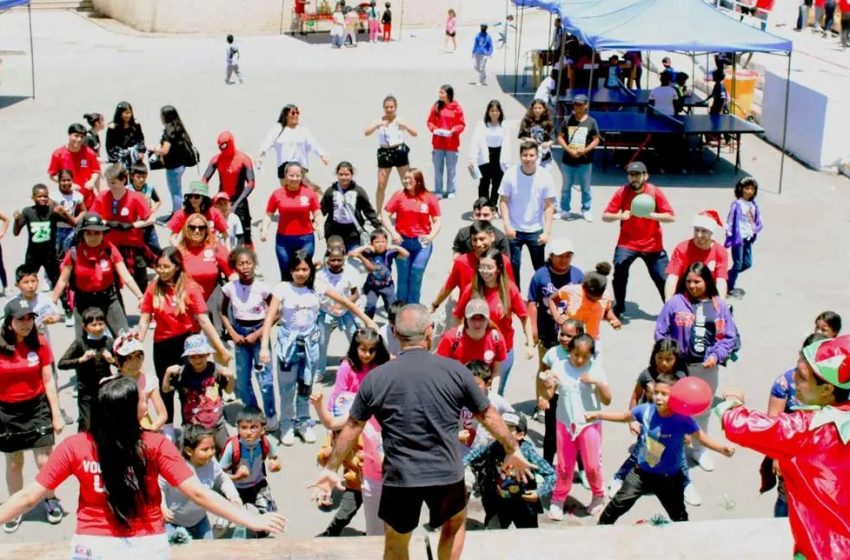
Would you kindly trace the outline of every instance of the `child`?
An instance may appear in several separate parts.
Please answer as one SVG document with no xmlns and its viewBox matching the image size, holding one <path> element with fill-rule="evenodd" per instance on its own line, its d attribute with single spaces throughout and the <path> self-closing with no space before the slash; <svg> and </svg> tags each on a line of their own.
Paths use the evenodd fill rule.
<svg viewBox="0 0 850 560">
<path fill-rule="evenodd" d="M 454 9 L 448 9 L 447 18 L 445 29 L 445 37 L 446 35 L 445 48 L 446 52 L 450 53 L 455 51 L 457 47 L 456 40 L 456 35 L 457 17 Z M 449 50 L 449 44 L 453 45 Z"/>
<path fill-rule="evenodd" d="M 621 323 L 612 310 L 612 301 L 604 296 L 607 285 L 607 277 L 611 270 L 611 265 L 606 262 L 596 264 L 596 270 L 587 273 L 581 285 L 569 284 L 559 289 L 549 300 L 549 312 L 558 325 L 569 319 L 577 319 L 583 323 L 587 333 L 598 343 L 600 337 L 600 323 L 603 318 L 616 330 L 621 329 Z"/>
<path fill-rule="evenodd" d="M 514 408 L 500 395 L 492 390 L 493 374 L 491 366 L 480 360 L 473 360 L 465 365 L 473 375 L 475 382 L 484 394 L 489 398 L 491 403 L 500 414 L 507 412 L 513 412 Z M 478 421 L 470 410 L 465 407 L 461 410 L 459 426 L 458 439 L 465 447 L 467 451 L 489 443 L 493 439 L 491 434 L 486 430 L 481 430 Z"/>
<path fill-rule="evenodd" d="M 161 207 L 162 202 L 155 188 L 147 182 L 148 173 L 148 169 L 144 162 L 138 161 L 130 168 L 131 185 L 134 191 L 144 196 L 150 208 L 150 215 L 155 215 Z M 144 242 L 156 255 L 161 251 L 158 239 L 154 224 L 144 228 Z"/>
<path fill-rule="evenodd" d="M 219 191 L 213 198 L 213 207 L 218 210 L 227 221 L 227 234 L 218 234 L 221 240 L 230 251 L 242 245 L 244 236 L 244 229 L 241 221 L 236 214 L 231 212 L 231 199 L 227 192 Z"/>
<path fill-rule="evenodd" d="M 65 251 L 69 248 L 71 243 L 70 239 L 74 232 L 74 227 L 82 217 L 86 210 L 82 194 L 73 190 L 74 183 L 72 170 L 62 169 L 57 173 L 58 185 L 58 194 L 51 195 L 51 200 L 58 206 L 64 208 L 66 215 L 70 217 L 72 222 L 61 221 L 57 222 L 56 241 L 56 253 L 60 263 Z"/>
<path fill-rule="evenodd" d="M 735 286 L 740 273 L 752 267 L 752 246 L 763 227 L 760 209 L 755 199 L 758 191 L 758 184 L 755 178 L 749 176 L 741 179 L 736 183 L 734 191 L 736 199 L 732 204 L 727 218 L 725 246 L 731 249 L 732 265 L 728 272 L 728 295 L 732 298 L 741 298 L 745 292 Z"/>
<path fill-rule="evenodd" d="M 368 273 L 362 292 L 368 297 L 364 311 L 368 317 L 373 318 L 377 310 L 378 297 L 382 299 L 386 310 L 396 299 L 395 286 L 392 275 L 392 265 L 396 257 L 408 258 L 409 252 L 402 247 L 389 243 L 386 231 L 375 229 L 370 236 L 370 245 L 359 247 L 350 252 L 348 256 L 357 258 L 363 263 Z"/>
<path fill-rule="evenodd" d="M 621 422 L 638 421 L 641 425 L 641 443 L 638 461 L 627 476 L 621 488 L 607 506 L 599 519 L 599 525 L 615 523 L 617 519 L 627 512 L 642 495 L 652 493 L 656 495 L 672 521 L 688 521 L 688 516 L 684 501 L 684 477 L 681 467 L 686 435 L 698 439 L 704 446 L 730 457 L 735 453 L 732 447 L 718 443 L 701 431 L 693 418 L 674 413 L 667 407 L 670 391 L 677 380 L 673 374 L 663 373 L 656 378 L 653 389 L 653 403 L 640 404 L 629 412 L 591 412 L 586 415 L 587 421 L 603 420 Z"/>
<path fill-rule="evenodd" d="M 344 248 L 332 247 L 326 252 L 326 265 L 316 273 L 316 283 L 320 296 L 320 311 L 318 320 L 322 331 L 323 342 L 320 351 L 318 370 L 325 372 L 327 365 L 327 357 L 328 347 L 332 333 L 336 329 L 341 330 L 350 342 L 357 327 L 353 314 L 341 305 L 337 304 L 330 298 L 322 293 L 321 287 L 330 288 L 347 298 L 355 304 L 360 296 L 357 285 L 359 279 L 356 273 L 349 267 L 344 266 L 346 254 Z"/>
<path fill-rule="evenodd" d="M 240 498 L 244 504 L 252 504 L 260 513 L 275 512 L 277 508 L 266 478 L 266 466 L 270 472 L 280 472 L 281 466 L 274 443 L 265 436 L 266 418 L 257 407 L 246 406 L 236 416 L 238 435 L 229 439 L 225 447 L 220 460 L 221 467 L 229 474 L 235 485 Z"/>
<path fill-rule="evenodd" d="M 380 32 L 380 22 L 378 16 L 378 11 L 375 0 L 371 0 L 367 9 L 368 29 L 369 43 L 378 43 L 378 36 Z"/>
<path fill-rule="evenodd" d="M 612 55 L 609 59 L 606 79 L 605 83 L 605 87 L 609 89 L 619 89 L 624 86 L 621 81 L 619 62 L 619 59 L 617 55 Z"/>
<path fill-rule="evenodd" d="M 597 515 L 604 505 L 604 495 L 600 455 L 602 440 L 601 423 L 585 421 L 585 413 L 600 410 L 602 405 L 610 405 L 612 394 L 604 371 L 595 359 L 595 341 L 588 333 L 572 338 L 568 346 L 569 360 L 554 363 L 551 371 L 540 374 L 549 397 L 553 396 L 555 389 L 560 394 L 556 411 L 557 479 L 548 515 L 552 519 L 560 522 L 564 517 L 563 505 L 569 495 L 572 484 L 577 454 L 580 453 L 593 497 L 586 510 L 589 515 Z"/>
<path fill-rule="evenodd" d="M 37 273 L 43 266 L 50 285 L 54 285 L 59 275 L 57 252 L 57 226 L 60 221 L 73 226 L 74 222 L 63 207 L 50 200 L 48 189 L 46 185 L 39 183 L 32 188 L 32 198 L 34 205 L 25 208 L 21 211 L 15 211 L 13 215 L 14 222 L 13 229 L 13 235 L 18 236 L 25 226 L 28 231 L 28 241 L 24 265 Z"/>
<path fill-rule="evenodd" d="M 385 9 L 382 15 L 381 21 L 383 29 L 383 33 L 382 38 L 383 42 L 387 42 L 391 41 L 392 18 L 391 7 L 391 3 L 386 1 L 385 5 Z"/>
<path fill-rule="evenodd" d="M 96 399 L 101 380 L 111 375 L 110 365 L 117 363 L 111 353 L 114 341 L 106 332 L 106 317 L 101 309 L 92 307 L 84 310 L 81 316 L 84 335 L 73 341 L 57 364 L 60 370 L 74 369 L 76 373 L 76 394 L 78 405 L 78 432 L 89 431 L 92 404 Z"/>
<path fill-rule="evenodd" d="M 159 431 L 165 424 L 167 417 L 165 406 L 160 392 L 158 379 L 156 375 L 143 373 L 142 368 L 144 364 L 144 352 L 142 344 L 133 333 L 121 333 L 116 339 L 113 345 L 113 352 L 118 370 L 121 375 L 134 379 L 137 383 L 141 401 L 145 403 L 146 414 L 141 421 L 141 428 L 152 431 Z M 173 429 L 167 431 L 166 435 L 173 440 Z M 150 408 L 153 407 L 156 419 L 152 419 L 150 415 Z"/>
<path fill-rule="evenodd" d="M 235 74 L 240 84 L 245 84 L 239 69 L 239 65 L 241 56 L 238 47 L 235 43 L 233 34 L 227 34 L 226 39 L 227 44 L 226 51 L 226 69 L 225 84 L 231 85 L 231 76 Z"/>
<path fill-rule="evenodd" d="M 504 470 L 502 466 L 505 456 L 504 446 L 495 441 L 472 451 L 464 457 L 464 464 L 478 470 L 481 474 L 479 478 L 482 489 L 482 503 L 489 496 L 486 501 L 493 505 L 501 529 L 507 529 L 512 523 L 518 528 L 538 528 L 538 514 L 542 513 L 541 499 L 551 493 L 555 478 L 555 473 L 551 465 L 538 455 L 533 443 L 526 440 L 527 420 L 521 413 L 511 412 L 502 412 L 502 419 L 519 443 L 519 447 L 524 457 L 535 466 L 534 477 L 526 483 L 522 483 L 513 472 Z M 488 516 L 485 526 L 489 520 Z"/>
<path fill-rule="evenodd" d="M 182 405 L 181 410 L 183 425 L 197 424 L 211 430 L 214 434 L 217 454 L 222 452 L 229 436 L 225 425 L 223 411 L 222 391 L 232 392 L 235 380 L 233 374 L 209 360 L 215 352 L 204 334 L 195 334 L 185 339 L 182 357 L 186 359 L 183 365 L 174 365 L 166 369 L 162 385 L 162 393 L 168 393 L 177 390 Z"/>
<path fill-rule="evenodd" d="M 275 432 L 278 428 L 278 423 L 275 402 L 275 392 L 272 366 L 259 361 L 260 339 L 262 328 L 271 298 L 271 287 L 266 283 L 256 278 L 256 255 L 250 248 L 242 246 L 232 251 L 228 258 L 231 268 L 237 272 L 238 278 L 229 282 L 222 287 L 222 322 L 226 332 L 235 345 L 236 383 L 237 396 L 245 406 L 257 406 L 257 400 L 253 388 L 252 377 L 257 376 L 263 403 L 263 409 L 267 419 L 267 432 Z"/>
<path fill-rule="evenodd" d="M 840 315 L 832 311 L 824 311 L 817 316 L 815 320 L 815 325 L 814 332 L 820 333 L 829 338 L 833 338 L 837 337 L 842 327 L 842 321 Z"/>
<path fill-rule="evenodd" d="M 398 356 L 401 351 L 400 343 L 393 330 L 397 314 L 405 304 L 403 301 L 397 300 L 386 308 L 387 318 L 387 322 L 379 328 L 379 332 L 384 343 L 392 357 Z"/>
<path fill-rule="evenodd" d="M 343 44 L 350 41 L 350 45 L 345 45 L 348 46 L 357 47 L 357 34 L 360 21 L 358 10 L 351 7 L 344 7 L 345 17 L 344 19 L 345 23 L 345 39 L 343 40 Z"/>
<path fill-rule="evenodd" d="M 183 457 L 203 486 L 217 491 L 233 503 L 241 506 L 242 502 L 233 482 L 214 458 L 216 449 L 213 432 L 202 426 L 192 424 L 184 427 L 182 438 L 182 453 Z M 177 489 L 169 485 L 163 477 L 159 477 L 159 484 L 162 497 L 161 509 L 166 526 L 166 532 L 170 538 L 178 526 L 185 528 L 193 539 L 213 539 L 213 532 L 205 509 L 197 505 Z"/>
<path fill-rule="evenodd" d="M 366 375 L 376 367 L 390 361 L 390 354 L 377 330 L 367 327 L 358 328 L 352 338 L 345 358 L 341 362 L 336 375 L 335 382 L 330 397 L 330 402 L 334 403 L 339 395 L 345 392 L 356 393 Z"/>
<path fill-rule="evenodd" d="M 5 291 L 8 287 L 8 281 L 2 253 L 2 246 L 0 246 L 0 285 L 0 297 L 5 297 Z M 9 219 L 7 215 L 0 210 L 0 222 L 2 222 L 2 226 L 0 226 L 0 239 L 4 238 L 8 230 L 9 223 Z"/>
</svg>

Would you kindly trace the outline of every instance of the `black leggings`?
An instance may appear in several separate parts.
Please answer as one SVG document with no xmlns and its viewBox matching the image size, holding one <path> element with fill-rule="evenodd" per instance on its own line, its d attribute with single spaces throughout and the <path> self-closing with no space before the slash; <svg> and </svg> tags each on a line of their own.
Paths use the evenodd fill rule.
<svg viewBox="0 0 850 560">
<path fill-rule="evenodd" d="M 154 365 L 159 383 L 161 388 L 166 369 L 171 366 L 183 363 L 182 354 L 184 350 L 184 342 L 192 333 L 185 333 L 175 337 L 163 340 L 153 342 L 153 355 Z M 174 416 L 174 391 L 167 393 L 162 393 L 162 398 L 164 402 L 167 414 L 166 424 L 172 424 Z"/>
<path fill-rule="evenodd" d="M 250 246 L 252 245 L 251 227 L 251 217 L 247 199 L 247 197 L 235 207 L 234 212 L 239 219 L 243 229 L 243 244 Z"/>
<path fill-rule="evenodd" d="M 481 177 L 478 188 L 478 194 L 479 198 L 486 198 L 494 205 L 498 199 L 498 190 L 504 175 L 500 164 L 501 147 L 489 148 L 489 160 L 486 164 L 479 166 Z"/>
</svg>

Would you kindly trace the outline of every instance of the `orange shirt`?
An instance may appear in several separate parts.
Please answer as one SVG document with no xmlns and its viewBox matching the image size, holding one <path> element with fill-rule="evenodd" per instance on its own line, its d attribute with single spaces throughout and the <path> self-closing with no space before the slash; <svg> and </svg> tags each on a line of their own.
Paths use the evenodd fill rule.
<svg viewBox="0 0 850 560">
<path fill-rule="evenodd" d="M 554 297 L 554 301 L 568 318 L 579 320 L 584 324 L 586 332 L 597 341 L 600 336 L 600 324 L 611 307 L 612 303 L 610 299 L 604 297 L 596 301 L 592 301 L 584 295 L 583 289 L 580 284 L 570 284 L 560 288 Z"/>
</svg>

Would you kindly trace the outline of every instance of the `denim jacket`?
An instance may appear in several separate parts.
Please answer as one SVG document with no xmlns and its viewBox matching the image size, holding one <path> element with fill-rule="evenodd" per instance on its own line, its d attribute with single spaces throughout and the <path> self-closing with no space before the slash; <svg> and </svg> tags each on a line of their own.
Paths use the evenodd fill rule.
<svg viewBox="0 0 850 560">
<path fill-rule="evenodd" d="M 322 332 L 318 322 L 307 332 L 294 331 L 281 324 L 277 335 L 274 351 L 280 363 L 286 365 L 291 361 L 298 349 L 299 343 L 304 345 L 306 365 L 301 374 L 304 378 L 299 380 L 310 386 L 318 373 L 317 369 L 319 364 L 320 350 L 322 339 Z"/>
</svg>

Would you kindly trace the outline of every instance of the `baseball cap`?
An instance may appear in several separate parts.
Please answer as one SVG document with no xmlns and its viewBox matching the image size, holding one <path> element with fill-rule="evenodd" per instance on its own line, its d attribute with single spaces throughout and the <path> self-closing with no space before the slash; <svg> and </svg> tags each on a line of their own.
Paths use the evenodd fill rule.
<svg viewBox="0 0 850 560">
<path fill-rule="evenodd" d="M 464 309 L 464 316 L 468 319 L 480 315 L 487 317 L 489 317 L 489 307 L 485 300 L 478 298 L 474 298 L 467 303 Z"/>
<path fill-rule="evenodd" d="M 202 355 L 213 354 L 214 350 L 210 345 L 207 338 L 204 334 L 197 334 L 188 337 L 184 343 L 184 350 L 182 357 L 197 355 Z"/>
<path fill-rule="evenodd" d="M 102 231 L 100 232 L 108 231 L 110 228 L 106 226 L 102 218 L 99 214 L 92 212 L 86 212 L 79 226 L 80 231 Z"/>
<path fill-rule="evenodd" d="M 506 411 L 507 412 L 502 413 L 502 419 L 506 425 L 516 427 L 518 432 L 527 433 L 527 421 L 523 413 Z"/>
<path fill-rule="evenodd" d="M 228 193 L 221 191 L 220 191 L 213 197 L 213 201 L 214 203 L 220 200 L 232 201 L 231 200 L 231 198 Z"/>
<path fill-rule="evenodd" d="M 573 97 L 573 104 L 586 104 L 590 101 L 589 100 L 587 96 L 583 94 L 580 94 Z"/>
<path fill-rule="evenodd" d="M 18 296 L 7 302 L 4 308 L 4 315 L 19 319 L 28 315 L 36 315 L 36 311 L 31 303 Z"/>
<path fill-rule="evenodd" d="M 135 352 L 145 352 L 142 344 L 136 337 L 129 334 L 121 334 L 116 339 L 113 345 L 113 352 L 118 355 L 123 356 L 127 356 Z"/>
<path fill-rule="evenodd" d="M 627 173 L 646 173 L 647 169 L 644 163 L 639 161 L 631 162 L 627 167 Z"/>
<path fill-rule="evenodd" d="M 210 199 L 209 190 L 209 186 L 201 181 L 194 181 L 190 183 L 189 190 L 187 195 L 197 194 Z"/>
<path fill-rule="evenodd" d="M 549 254 L 558 255 L 562 255 L 568 253 L 574 253 L 574 245 L 571 239 L 562 237 L 552 239 L 548 244 L 547 247 Z"/>
</svg>

